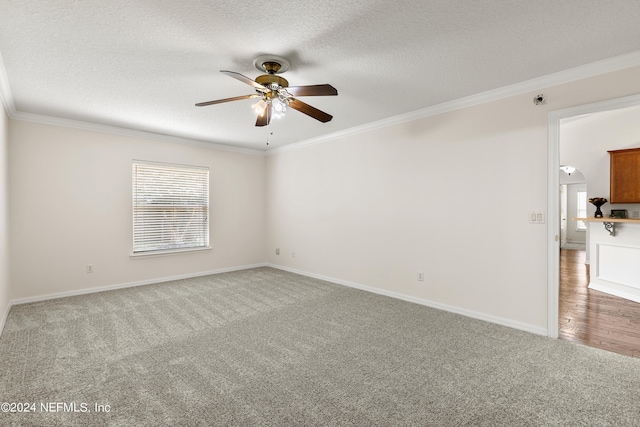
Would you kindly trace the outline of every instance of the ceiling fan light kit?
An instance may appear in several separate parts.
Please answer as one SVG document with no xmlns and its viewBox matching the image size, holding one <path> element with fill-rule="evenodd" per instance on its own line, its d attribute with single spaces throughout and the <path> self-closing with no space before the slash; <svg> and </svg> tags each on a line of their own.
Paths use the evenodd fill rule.
<svg viewBox="0 0 640 427">
<path fill-rule="evenodd" d="M 198 103 L 195 106 L 205 106 L 245 99 L 258 98 L 258 102 L 251 106 L 258 115 L 255 126 L 265 126 L 269 124 L 272 117 L 282 117 L 289 106 L 321 122 L 325 123 L 331 120 L 332 116 L 295 98 L 297 96 L 337 96 L 337 91 L 333 86 L 326 84 L 290 87 L 288 80 L 276 74 L 283 73 L 289 69 L 290 63 L 284 58 L 273 55 L 262 55 L 253 60 L 254 66 L 260 71 L 266 73 L 253 80 L 241 74 L 232 71 L 220 70 L 225 74 L 253 87 L 256 93 L 252 94 Z"/>
</svg>

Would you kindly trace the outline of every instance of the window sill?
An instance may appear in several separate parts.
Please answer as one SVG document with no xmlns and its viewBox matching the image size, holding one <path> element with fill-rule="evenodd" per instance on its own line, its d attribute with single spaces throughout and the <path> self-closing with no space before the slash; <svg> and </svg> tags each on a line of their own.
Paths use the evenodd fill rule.
<svg viewBox="0 0 640 427">
<path fill-rule="evenodd" d="M 199 252 L 210 250 L 213 248 L 209 246 L 208 247 L 180 249 L 170 250 L 157 251 L 153 252 L 135 253 L 130 253 L 130 259 L 134 259 L 151 258 L 168 256 L 172 255 Z"/>
</svg>

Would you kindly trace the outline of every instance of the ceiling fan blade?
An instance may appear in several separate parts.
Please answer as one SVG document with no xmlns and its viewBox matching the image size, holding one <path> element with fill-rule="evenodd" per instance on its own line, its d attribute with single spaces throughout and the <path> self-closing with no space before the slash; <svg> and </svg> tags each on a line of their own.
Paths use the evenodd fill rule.
<svg viewBox="0 0 640 427">
<path fill-rule="evenodd" d="M 250 94 L 252 95 L 247 95 L 235 97 L 216 100 L 213 101 L 203 102 L 195 104 L 197 106 L 205 106 L 222 103 L 228 102 L 245 99 L 256 98 L 261 96 L 257 94 Z"/>
<path fill-rule="evenodd" d="M 239 73 L 225 70 L 221 70 L 220 72 L 225 74 L 240 81 L 249 85 L 262 92 L 269 92 L 269 90 L 264 86 L 245 76 Z"/>
<path fill-rule="evenodd" d="M 289 103 L 290 107 L 299 111 L 311 117 L 324 123 L 329 121 L 334 117 L 326 113 L 299 100 L 295 99 L 291 99 Z"/>
<path fill-rule="evenodd" d="M 269 102 L 264 110 L 262 114 L 263 115 L 259 115 L 256 121 L 256 125 L 254 125 L 258 127 L 267 126 L 269 123 L 271 118 L 272 112 L 271 110 L 272 106 Z"/>
<path fill-rule="evenodd" d="M 332 86 L 328 84 L 321 84 L 319 85 L 297 86 L 291 86 L 286 88 L 287 92 L 294 96 L 327 96 L 338 95 L 337 90 Z"/>
</svg>

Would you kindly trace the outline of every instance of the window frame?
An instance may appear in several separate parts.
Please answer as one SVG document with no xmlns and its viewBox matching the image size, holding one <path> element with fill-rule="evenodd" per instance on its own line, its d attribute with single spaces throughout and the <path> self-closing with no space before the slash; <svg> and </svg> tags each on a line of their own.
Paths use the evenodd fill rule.
<svg viewBox="0 0 640 427">
<path fill-rule="evenodd" d="M 210 250 L 210 168 L 206 166 L 189 165 L 173 163 L 167 163 L 133 159 L 131 170 L 132 174 L 131 178 L 132 249 L 130 258 L 150 257 Z M 197 236 L 186 242 L 178 243 L 164 238 L 162 231 L 159 238 L 144 242 L 137 240 L 144 232 L 144 227 L 151 228 L 158 224 L 181 227 L 185 225 L 184 217 L 179 215 L 185 212 L 191 212 L 195 219 L 204 221 L 181 231 L 180 237 L 190 234 Z M 153 204 L 139 203 L 142 197 L 148 200 L 155 198 L 167 197 L 156 208 L 170 210 L 174 217 L 166 222 L 153 217 L 148 222 L 140 221 L 140 215 L 146 208 L 155 207 Z M 143 172 L 146 168 L 147 173 L 155 174 L 161 183 L 147 192 L 141 191 L 143 183 L 153 184 L 153 178 L 145 177 Z M 181 187 L 188 190 L 191 197 L 176 198 L 175 189 Z M 188 177 L 191 173 L 196 178 L 195 185 L 189 185 Z M 205 186 L 200 192 L 198 186 Z M 158 234 L 158 230 L 151 231 Z M 176 179 L 172 180 L 172 174 Z"/>
<path fill-rule="evenodd" d="M 577 190 L 576 193 L 576 217 L 580 218 L 581 217 L 587 217 L 587 191 Z M 586 221 L 576 221 L 576 227 L 575 231 L 583 232 L 587 230 Z M 584 195 L 584 209 L 581 209 L 581 193 L 585 194 Z"/>
</svg>

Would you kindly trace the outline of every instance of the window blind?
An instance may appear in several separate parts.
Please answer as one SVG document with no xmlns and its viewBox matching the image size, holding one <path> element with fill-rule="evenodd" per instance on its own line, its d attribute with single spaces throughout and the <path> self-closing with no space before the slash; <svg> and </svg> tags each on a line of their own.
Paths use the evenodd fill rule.
<svg viewBox="0 0 640 427">
<path fill-rule="evenodd" d="M 192 248 L 206 248 L 209 244 L 209 169 L 205 167 L 177 165 L 135 161 L 132 166 L 133 194 L 133 254 L 182 250 Z"/>
</svg>

